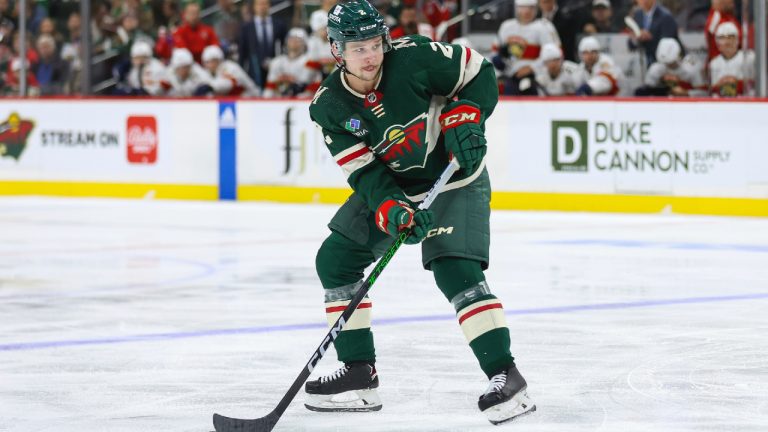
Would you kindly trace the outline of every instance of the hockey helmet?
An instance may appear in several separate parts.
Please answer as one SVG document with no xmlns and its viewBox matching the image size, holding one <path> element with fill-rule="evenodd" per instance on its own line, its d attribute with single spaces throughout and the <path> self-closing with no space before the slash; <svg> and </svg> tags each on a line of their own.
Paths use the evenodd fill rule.
<svg viewBox="0 0 768 432">
<path fill-rule="evenodd" d="M 211 45 L 206 47 L 203 51 L 201 59 L 202 59 L 202 62 L 206 62 L 214 60 L 218 60 L 220 61 L 224 60 L 224 54 L 222 50 L 219 46 L 215 45 Z"/>
<path fill-rule="evenodd" d="M 598 41 L 594 36 L 588 36 L 583 38 L 580 42 L 578 46 L 578 52 L 600 51 L 600 45 Z"/>
<path fill-rule="evenodd" d="M 337 3 L 330 11 L 328 15 L 328 24 L 327 28 L 329 41 L 336 46 L 339 53 L 343 53 L 344 44 L 348 42 L 368 40 L 378 36 L 382 37 L 384 52 L 389 51 L 392 47 L 389 29 L 380 13 L 366 0 L 348 0 Z"/>
<path fill-rule="evenodd" d="M 143 40 L 136 40 L 132 45 L 130 51 L 130 57 L 134 58 L 137 57 L 152 57 L 152 48 L 149 43 Z"/>
<path fill-rule="evenodd" d="M 177 48 L 173 50 L 170 62 L 171 67 L 175 68 L 187 66 L 191 66 L 194 62 L 193 56 L 189 50 L 185 48 Z"/>
<path fill-rule="evenodd" d="M 538 5 L 538 1 L 536 0 L 515 0 L 514 3 L 515 7 L 537 7 Z"/>
<path fill-rule="evenodd" d="M 656 60 L 664 64 L 670 64 L 675 62 L 679 59 L 681 52 L 681 45 L 673 38 L 662 38 L 659 42 L 656 52 Z"/>
<path fill-rule="evenodd" d="M 310 27 L 312 32 L 316 32 L 322 29 L 327 27 L 328 21 L 328 16 L 321 10 L 313 12 L 310 18 Z"/>
<path fill-rule="evenodd" d="M 557 59 L 563 59 L 563 54 L 559 46 L 553 43 L 547 43 L 543 45 L 539 56 L 540 61 L 544 62 Z"/>
<path fill-rule="evenodd" d="M 739 33 L 738 27 L 733 23 L 728 21 L 720 24 L 717 28 L 715 34 L 716 37 L 721 37 L 734 36 L 738 37 Z"/>
</svg>

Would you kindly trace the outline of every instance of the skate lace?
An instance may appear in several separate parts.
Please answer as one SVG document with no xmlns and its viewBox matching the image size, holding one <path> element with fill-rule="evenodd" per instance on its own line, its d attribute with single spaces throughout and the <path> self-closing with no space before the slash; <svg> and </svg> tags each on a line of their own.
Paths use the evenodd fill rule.
<svg viewBox="0 0 768 432">
<path fill-rule="evenodd" d="M 329 382 L 340 378 L 346 374 L 349 369 L 346 365 L 345 366 L 328 375 L 320 377 L 320 382 L 323 383 Z"/>
<path fill-rule="evenodd" d="M 507 373 L 502 373 L 494 376 L 490 379 L 489 385 L 485 392 L 487 394 L 493 392 L 498 392 L 503 388 L 506 383 L 507 377 Z"/>
</svg>

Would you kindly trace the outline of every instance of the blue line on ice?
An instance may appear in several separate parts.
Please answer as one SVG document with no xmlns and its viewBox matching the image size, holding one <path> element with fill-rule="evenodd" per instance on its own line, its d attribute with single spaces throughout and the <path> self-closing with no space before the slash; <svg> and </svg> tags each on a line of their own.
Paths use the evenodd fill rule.
<svg viewBox="0 0 768 432">
<path fill-rule="evenodd" d="M 327 323 L 302 323 L 281 325 L 249 327 L 228 329 L 216 329 L 185 332 L 175 332 L 86 339 L 9 343 L 11 344 L 0 344 L 0 351 L 22 351 L 39 349 L 91 345 L 103 345 L 136 342 L 156 341 L 227 335 L 285 332 L 312 329 L 327 329 Z M 511 310 L 505 311 L 506 315 L 560 314 L 575 312 L 598 310 L 616 310 L 660 306 L 694 304 L 768 299 L 768 292 L 722 296 L 694 297 L 635 301 L 546 307 Z M 380 319 L 372 321 L 376 325 L 391 325 L 435 321 L 447 321 L 456 319 L 454 314 L 413 316 Z"/>
</svg>

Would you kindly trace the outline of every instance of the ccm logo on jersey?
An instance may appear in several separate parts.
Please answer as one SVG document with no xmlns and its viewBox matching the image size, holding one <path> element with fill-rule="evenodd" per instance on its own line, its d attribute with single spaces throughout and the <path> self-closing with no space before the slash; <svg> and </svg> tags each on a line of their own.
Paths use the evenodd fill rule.
<svg viewBox="0 0 768 432">
<path fill-rule="evenodd" d="M 454 227 L 450 227 L 446 228 L 442 227 L 438 227 L 428 231 L 426 238 L 430 238 L 438 235 L 445 234 L 452 234 L 454 229 Z"/>
</svg>

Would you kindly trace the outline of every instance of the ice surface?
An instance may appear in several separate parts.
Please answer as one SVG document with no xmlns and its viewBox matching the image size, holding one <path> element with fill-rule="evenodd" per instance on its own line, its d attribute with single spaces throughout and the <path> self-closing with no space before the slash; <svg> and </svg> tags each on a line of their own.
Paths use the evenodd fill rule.
<svg viewBox="0 0 768 432">
<path fill-rule="evenodd" d="M 375 414 L 331 414 L 306 411 L 301 393 L 279 422 L 276 431 L 478 431 L 483 430 L 558 431 L 768 431 L 768 219 L 526 212 L 494 212 L 489 285 L 504 303 L 512 335 L 513 350 L 539 411 L 507 425 L 492 427 L 476 409 L 476 400 L 487 384 L 462 336 L 451 307 L 435 287 L 431 274 L 420 269 L 419 247 L 402 247 L 372 291 L 383 410 Z M 315 251 L 327 233 L 325 225 L 336 207 L 274 204 L 26 198 L 0 198 L 0 432 L 210 431 L 212 412 L 244 417 L 262 417 L 275 406 L 326 332 L 321 289 L 313 268 Z M 333 351 L 319 364 L 317 373 L 327 373 L 338 367 Z"/>
</svg>

